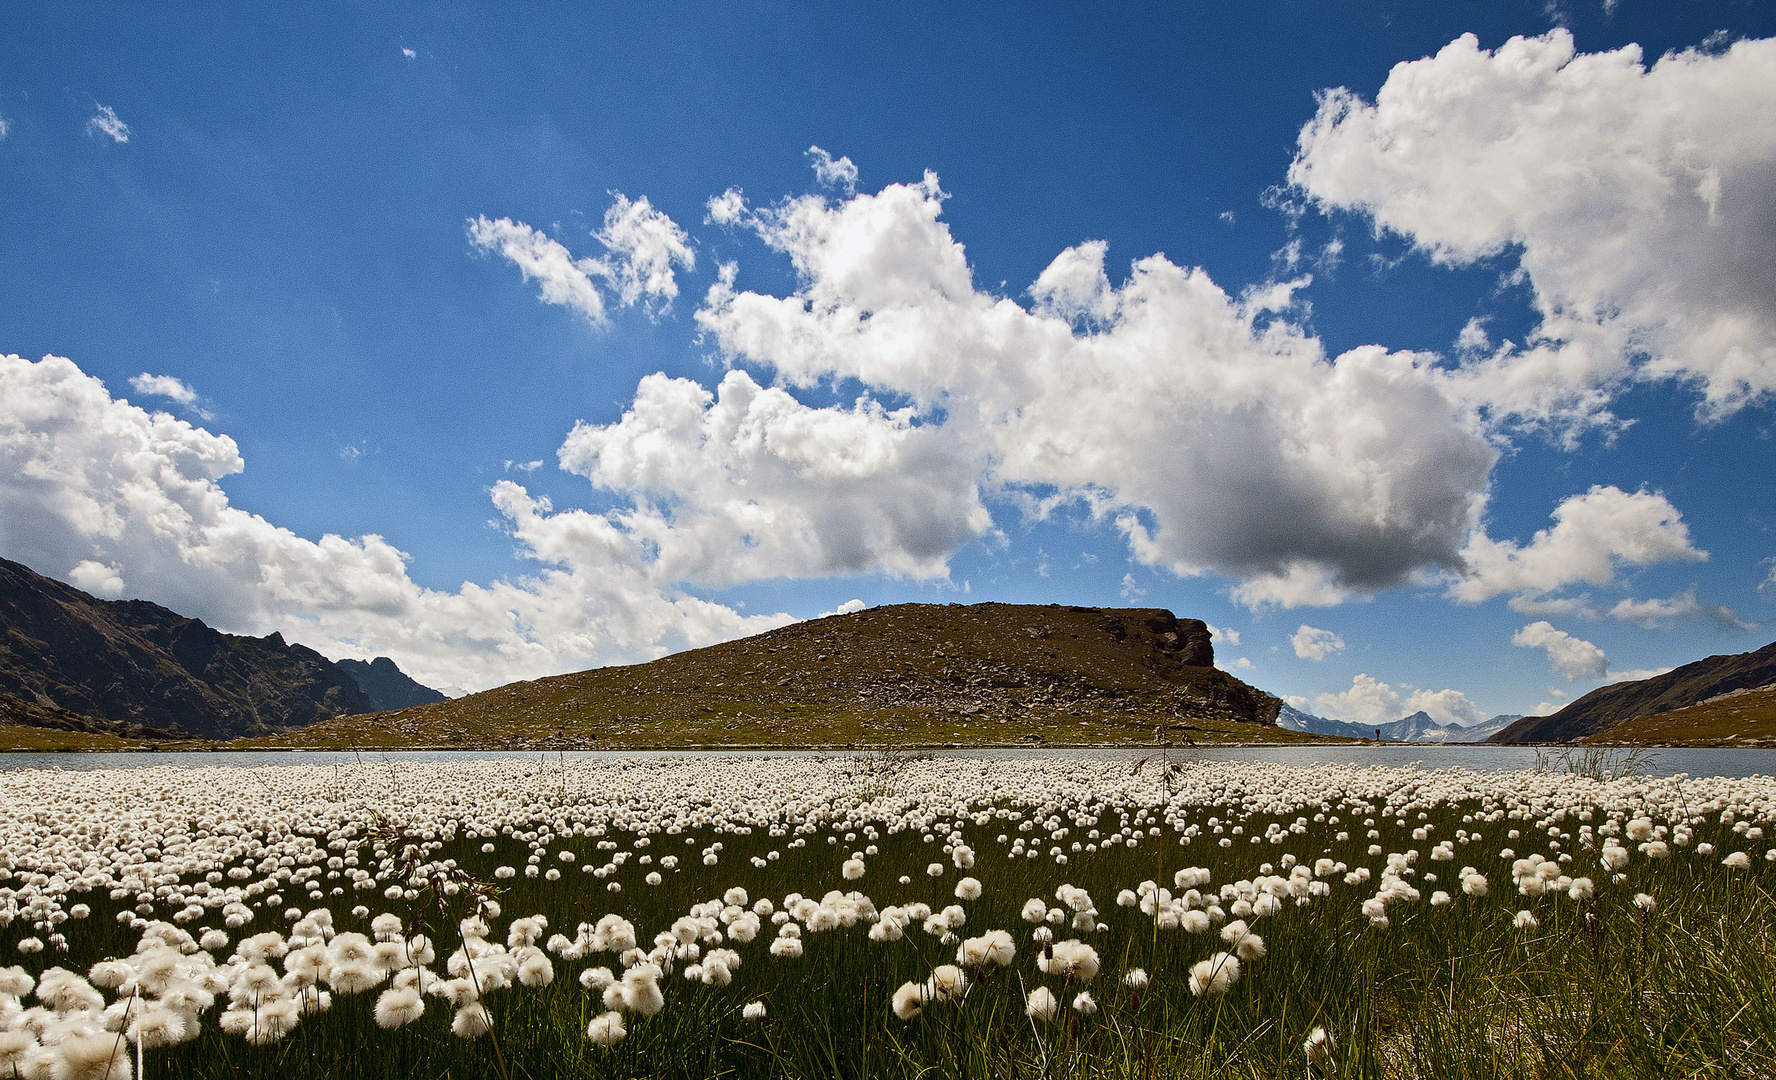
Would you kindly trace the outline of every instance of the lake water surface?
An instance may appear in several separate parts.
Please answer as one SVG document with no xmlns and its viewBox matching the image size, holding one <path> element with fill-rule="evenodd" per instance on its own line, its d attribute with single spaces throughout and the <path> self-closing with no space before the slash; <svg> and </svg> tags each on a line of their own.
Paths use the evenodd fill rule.
<svg viewBox="0 0 1776 1080">
<path fill-rule="evenodd" d="M 509 760 L 627 762 L 710 757 L 747 758 L 840 757 L 880 751 L 759 750 L 755 751 L 576 751 L 561 753 L 480 751 L 378 751 L 361 752 L 305 751 L 66 753 L 0 753 L 0 771 L 27 769 L 79 770 L 168 766 L 193 767 L 266 767 L 362 763 Z M 1526 747 L 1399 744 L 1374 746 L 1184 748 L 1167 751 L 1173 761 L 1251 761 L 1292 765 L 1343 764 L 1463 768 L 1480 771 L 1525 770 L 1538 767 L 1537 750 Z M 1776 749 L 1678 749 L 1651 749 L 1641 757 L 1638 774 L 1650 776 L 1676 775 L 1741 777 L 1776 775 Z M 1159 752 L 1148 748 L 1065 749 L 1060 747 L 929 750 L 932 756 L 971 759 L 1044 760 L 1139 760 Z"/>
</svg>

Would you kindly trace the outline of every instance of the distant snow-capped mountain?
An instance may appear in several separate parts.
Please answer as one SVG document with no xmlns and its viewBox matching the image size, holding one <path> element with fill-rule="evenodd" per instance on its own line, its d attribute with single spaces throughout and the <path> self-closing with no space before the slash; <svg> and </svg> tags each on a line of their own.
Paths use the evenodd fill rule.
<svg viewBox="0 0 1776 1080">
<path fill-rule="evenodd" d="M 1440 724 L 1423 711 L 1380 725 L 1363 725 L 1324 718 L 1284 705 L 1277 718 L 1277 726 L 1306 733 L 1351 738 L 1374 738 L 1379 730 L 1381 741 L 1437 743 L 1480 743 L 1522 717 L 1516 715 L 1502 714 L 1474 725 Z"/>
</svg>

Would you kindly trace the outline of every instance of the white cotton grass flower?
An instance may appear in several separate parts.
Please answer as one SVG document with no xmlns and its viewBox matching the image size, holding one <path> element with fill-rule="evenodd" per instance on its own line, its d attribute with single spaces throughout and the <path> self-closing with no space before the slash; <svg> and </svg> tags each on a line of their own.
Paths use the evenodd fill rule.
<svg viewBox="0 0 1776 1080">
<path fill-rule="evenodd" d="M 859 858 L 846 859 L 841 868 L 842 877 L 846 880 L 858 880 L 865 876 L 866 868 L 864 861 Z"/>
<path fill-rule="evenodd" d="M 162 1004 L 144 1009 L 125 1031 L 126 1037 L 133 1043 L 139 1043 L 142 1049 L 155 1049 L 180 1044 L 196 1038 L 200 1031 L 197 1016 Z"/>
<path fill-rule="evenodd" d="M 1010 934 L 1002 930 L 990 930 L 984 935 L 964 939 L 958 948 L 955 962 L 966 967 L 984 967 L 990 963 L 1003 967 L 1009 965 L 1015 957 L 1015 944 Z"/>
<path fill-rule="evenodd" d="M 1241 973 L 1240 961 L 1235 955 L 1225 952 L 1219 952 L 1193 965 L 1190 972 L 1190 989 L 1195 996 L 1224 993 L 1236 983 Z"/>
<path fill-rule="evenodd" d="M 1069 939 L 1048 944 L 1037 957 L 1037 966 L 1043 973 L 1087 983 L 1095 979 L 1100 969 L 1100 956 L 1091 946 L 1076 939 Z"/>
<path fill-rule="evenodd" d="M 130 1056 L 128 1052 L 120 1048 L 118 1037 L 107 1032 L 69 1036 L 56 1045 L 49 1074 L 58 1080 L 129 1080 L 131 1075 Z"/>
<path fill-rule="evenodd" d="M 1025 1014 L 1032 1019 L 1051 1022 L 1059 1013 L 1059 1003 L 1053 992 L 1047 986 L 1039 986 L 1027 995 Z"/>
<path fill-rule="evenodd" d="M 935 968 L 923 987 L 924 1000 L 928 1002 L 946 1002 L 960 1000 L 965 994 L 967 986 L 967 978 L 964 972 L 956 965 L 944 964 Z"/>
<path fill-rule="evenodd" d="M 1735 851 L 1728 854 L 1722 861 L 1722 865 L 1731 870 L 1749 870 L 1752 865 L 1749 854 L 1744 851 Z"/>
<path fill-rule="evenodd" d="M 1632 901 L 1635 907 L 1644 913 L 1649 914 L 1655 911 L 1657 907 L 1657 901 L 1653 895 L 1644 892 L 1636 894 Z"/>
<path fill-rule="evenodd" d="M 1083 991 L 1075 996 L 1072 1005 L 1074 1010 L 1083 1016 L 1092 1016 L 1098 1012 L 1098 1005 L 1089 993 Z"/>
<path fill-rule="evenodd" d="M 957 885 L 953 894 L 959 899 L 966 901 L 975 901 L 982 895 L 982 883 L 973 877 L 963 877 Z"/>
<path fill-rule="evenodd" d="M 621 1013 L 614 1011 L 610 1011 L 599 1015 L 590 1022 L 587 1029 L 587 1036 L 594 1045 L 611 1046 L 623 1041 L 627 1033 Z"/>
<path fill-rule="evenodd" d="M 1146 988 L 1149 984 L 1149 976 L 1145 970 L 1137 967 L 1126 972 L 1122 981 L 1124 986 L 1132 990 L 1140 990 Z"/>
<path fill-rule="evenodd" d="M 1533 930 L 1539 927 L 1539 921 L 1533 912 L 1526 909 L 1518 911 L 1513 920 L 1514 927 L 1519 930 Z"/>
<path fill-rule="evenodd" d="M 1336 1041 L 1324 1027 L 1316 1025 L 1308 1034 L 1302 1045 L 1303 1051 L 1311 1068 L 1322 1073 L 1330 1073 L 1333 1067 L 1332 1058 L 1336 1050 Z"/>
<path fill-rule="evenodd" d="M 750 1021 L 764 1020 L 767 1015 L 767 1009 L 765 1003 L 761 1000 L 756 1000 L 745 1005 L 742 1014 L 744 1019 Z"/>
<path fill-rule="evenodd" d="M 917 983 L 908 981 L 902 984 L 893 994 L 891 1000 L 891 1008 L 897 1018 L 903 1021 L 909 1021 L 919 1016 L 924 999 L 922 987 Z"/>
<path fill-rule="evenodd" d="M 644 1016 L 655 1016 L 664 1006 L 664 996 L 657 983 L 662 973 L 660 968 L 650 963 L 642 963 L 629 968 L 614 988 L 619 990 L 624 1008 Z M 605 1003 L 609 1004 L 609 996 L 607 991 Z"/>
<path fill-rule="evenodd" d="M 425 1011 L 425 1005 L 418 991 L 412 988 L 395 987 L 384 991 L 379 996 L 374 1009 L 374 1019 L 378 1026 L 386 1030 L 390 1030 L 408 1025 L 419 1019 Z"/>
<path fill-rule="evenodd" d="M 32 1031 L 27 1029 L 0 1029 L 0 1070 L 11 1076 L 24 1076 L 27 1058 L 40 1049 Z"/>
</svg>

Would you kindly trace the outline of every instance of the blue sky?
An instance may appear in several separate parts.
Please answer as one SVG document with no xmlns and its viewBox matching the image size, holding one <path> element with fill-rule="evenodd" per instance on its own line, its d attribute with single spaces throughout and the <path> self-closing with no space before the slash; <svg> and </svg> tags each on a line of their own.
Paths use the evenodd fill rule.
<svg viewBox="0 0 1776 1080">
<path fill-rule="evenodd" d="M 708 643 L 862 599 L 1164 605 L 1228 631 L 1217 653 L 1245 679 L 1314 710 L 1367 722 L 1423 705 L 1444 720 L 1549 708 L 1610 678 L 1764 644 L 1775 611 L 1771 391 L 1776 385 L 1776 135 L 1776 13 L 1755 3 L 1656 5 L 1620 4 L 1074 6 L 776 5 L 151 7 L 4 5 L 0 20 L 0 354 L 13 354 L 0 407 L 0 553 L 104 595 L 149 597 L 241 633 L 279 630 L 335 656 L 389 654 L 426 681 L 463 689 Z"/>
</svg>

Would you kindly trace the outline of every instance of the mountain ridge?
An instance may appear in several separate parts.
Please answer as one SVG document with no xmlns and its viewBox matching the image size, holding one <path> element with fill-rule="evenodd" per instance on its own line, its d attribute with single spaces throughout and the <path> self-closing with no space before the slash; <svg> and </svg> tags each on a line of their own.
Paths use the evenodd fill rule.
<svg viewBox="0 0 1776 1080">
<path fill-rule="evenodd" d="M 1526 717 L 1490 738 L 1490 743 L 1564 743 L 1602 736 L 1626 721 L 1698 705 L 1713 697 L 1739 689 L 1750 689 L 1776 682 L 1776 641 L 1757 650 L 1745 653 L 1712 655 L 1647 679 L 1608 685 L 1587 693 L 1556 712 L 1540 717 Z"/>
<path fill-rule="evenodd" d="M 0 699 L 5 699 L 4 722 L 23 726 L 151 738 L 197 737 L 215 739 L 269 735 L 345 714 L 373 712 L 375 704 L 348 672 L 313 649 L 286 642 L 277 631 L 262 637 L 234 636 L 145 600 L 103 600 L 10 560 L 0 559 Z"/>
<path fill-rule="evenodd" d="M 1285 705 L 1279 716 L 1278 726 L 1307 733 L 1333 737 L 1369 739 L 1378 731 L 1383 742 L 1398 742 L 1459 744 L 1484 742 L 1493 734 L 1522 718 L 1514 714 L 1501 714 L 1473 725 L 1440 724 L 1422 710 L 1400 719 L 1379 725 L 1363 725 L 1320 717 Z"/>
</svg>

